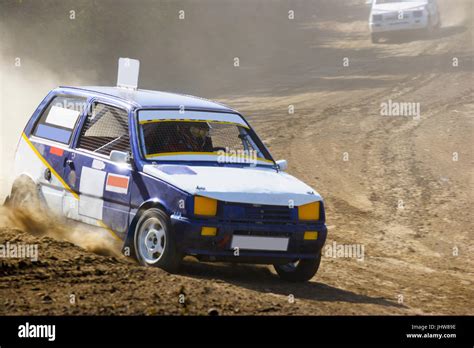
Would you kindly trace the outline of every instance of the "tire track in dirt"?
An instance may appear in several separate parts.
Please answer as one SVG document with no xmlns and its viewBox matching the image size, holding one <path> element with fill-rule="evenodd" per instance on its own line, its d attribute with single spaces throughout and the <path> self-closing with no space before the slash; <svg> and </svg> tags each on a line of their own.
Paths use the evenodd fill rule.
<svg viewBox="0 0 474 348">
<path fill-rule="evenodd" d="M 389 99 L 401 101 L 419 101 L 423 103 L 423 117 L 431 118 L 446 112 L 461 100 L 472 103 L 472 88 L 467 87 L 472 76 L 472 68 L 462 80 L 465 86 L 457 88 L 458 94 L 449 98 L 433 98 L 439 88 L 455 85 L 454 78 L 447 77 L 445 73 L 432 72 L 408 76 L 395 85 L 361 98 L 350 98 L 343 104 L 332 104 L 322 97 L 313 102 L 314 108 L 298 109 L 299 122 L 289 121 L 286 129 L 294 128 L 294 132 L 283 139 L 273 141 L 274 149 L 299 166 L 292 172 L 318 188 L 330 187 L 331 192 L 323 192 L 327 203 L 329 222 L 336 221 L 335 229 L 330 230 L 337 240 L 345 243 L 362 242 L 376 255 L 372 257 L 370 269 L 362 270 L 367 277 L 372 277 L 382 283 L 378 290 L 388 298 L 404 294 L 416 313 L 431 313 L 451 311 L 465 313 L 467 304 L 472 302 L 467 285 L 472 284 L 472 263 L 464 258 L 457 260 L 450 256 L 450 247 L 440 247 L 437 239 L 442 235 L 433 229 L 440 219 L 436 214 L 439 201 L 451 201 L 458 190 L 454 187 L 442 188 L 436 175 L 419 160 L 419 150 L 415 144 L 416 134 L 423 131 L 425 120 L 385 119 L 380 115 L 380 103 Z M 342 162 L 342 158 L 335 158 L 335 152 L 342 157 L 344 147 L 318 140 L 321 136 L 328 140 L 324 132 L 336 137 L 346 137 L 349 144 L 344 148 L 351 154 L 351 143 L 363 142 L 364 155 L 355 159 L 363 165 L 359 168 L 352 163 L 351 170 L 336 164 L 332 175 L 329 170 L 321 172 L 322 163 L 334 164 Z M 338 269 L 333 269 L 323 261 L 322 269 L 327 271 L 320 272 L 319 279 L 342 288 L 360 290 L 348 280 L 354 272 L 361 271 L 362 266 L 346 263 Z M 435 42 L 424 46 L 418 54 L 435 53 L 437 49 L 456 51 L 468 41 L 471 34 L 467 34 L 462 38 L 451 42 L 447 47 Z M 342 175 L 349 170 L 365 174 L 367 180 L 363 182 L 348 179 L 347 175 Z M 353 186 L 344 194 L 338 194 L 337 182 L 344 178 Z M 467 242 L 465 237 L 444 238 L 445 242 L 461 241 L 458 245 Z M 399 198 L 404 198 L 406 207 L 402 210 L 396 208 Z M 322 147 L 328 149 L 335 145 L 340 147 L 337 151 L 329 150 L 329 155 L 321 152 Z M 425 101 L 423 91 L 431 89 L 431 98 Z M 433 67 L 433 72 L 444 62 L 440 58 Z M 446 297 L 456 297 L 458 302 L 450 304 Z M 333 131 L 330 123 L 338 124 L 340 129 Z M 276 129 L 269 129 L 267 133 L 276 133 Z M 318 181 L 320 177 L 326 177 L 325 182 Z M 356 122 L 346 121 L 355 116 Z M 327 179 L 336 176 L 335 182 Z M 446 267 L 448 258 L 451 266 Z"/>
</svg>

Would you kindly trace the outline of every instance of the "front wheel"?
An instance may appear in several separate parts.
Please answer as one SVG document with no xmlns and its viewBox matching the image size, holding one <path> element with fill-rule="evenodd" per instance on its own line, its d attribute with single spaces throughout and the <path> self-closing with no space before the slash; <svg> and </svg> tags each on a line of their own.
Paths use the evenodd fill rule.
<svg viewBox="0 0 474 348">
<path fill-rule="evenodd" d="M 318 271 L 321 260 L 321 253 L 314 259 L 304 259 L 291 262 L 287 264 L 280 265 L 276 264 L 274 266 L 276 272 L 283 280 L 293 282 L 304 282 L 310 280 Z"/>
<path fill-rule="evenodd" d="M 429 37 L 433 34 L 435 29 L 435 25 L 433 24 L 433 20 L 431 16 L 428 17 L 428 22 L 427 26 L 425 30 L 426 35 Z"/>
<path fill-rule="evenodd" d="M 134 236 L 134 244 L 136 257 L 140 264 L 147 266 L 155 266 L 163 269 L 170 273 L 174 273 L 178 271 L 182 257 L 177 250 L 173 234 L 172 235 L 170 220 L 167 214 L 160 209 L 153 208 L 144 212 L 138 221 Z"/>
<path fill-rule="evenodd" d="M 441 28 L 442 25 L 440 16 L 439 15 L 438 13 L 437 19 L 436 26 L 435 24 L 435 29 L 437 29 L 437 30 Z"/>
</svg>

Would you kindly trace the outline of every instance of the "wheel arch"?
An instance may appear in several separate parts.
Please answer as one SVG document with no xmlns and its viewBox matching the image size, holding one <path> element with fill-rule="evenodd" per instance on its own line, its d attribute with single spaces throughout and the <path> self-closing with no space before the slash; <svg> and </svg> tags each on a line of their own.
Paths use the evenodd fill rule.
<svg viewBox="0 0 474 348">
<path fill-rule="evenodd" d="M 47 205 L 41 189 L 39 180 L 35 179 L 29 172 L 23 172 L 16 176 L 15 176 L 12 182 L 9 194 L 6 196 L 3 205 L 10 205 L 10 203 L 16 193 L 16 188 L 23 188 L 27 186 L 31 185 L 31 188 L 35 191 L 40 203 Z"/>
<path fill-rule="evenodd" d="M 134 244 L 133 240 L 136 227 L 139 220 L 143 213 L 148 210 L 152 208 L 157 208 L 163 211 L 170 216 L 170 211 L 166 207 L 163 201 L 155 198 L 143 202 L 139 207 L 129 226 L 123 247 L 125 249 L 127 246 L 130 250 L 132 256 L 135 251 L 134 248 Z"/>
<path fill-rule="evenodd" d="M 10 191 L 9 196 L 11 196 L 13 192 L 13 190 L 16 184 L 22 181 L 26 181 L 31 183 L 32 185 L 36 187 L 36 188 L 40 193 L 40 189 L 39 184 L 40 186 L 39 180 L 35 179 L 30 173 L 26 172 L 22 172 L 14 178 L 12 182 Z"/>
<path fill-rule="evenodd" d="M 22 178 L 24 178 L 28 179 L 36 185 L 39 185 L 39 180 L 34 178 L 29 172 L 22 172 L 16 176 L 15 177 L 12 182 L 12 187 L 13 185 L 13 184 Z"/>
</svg>

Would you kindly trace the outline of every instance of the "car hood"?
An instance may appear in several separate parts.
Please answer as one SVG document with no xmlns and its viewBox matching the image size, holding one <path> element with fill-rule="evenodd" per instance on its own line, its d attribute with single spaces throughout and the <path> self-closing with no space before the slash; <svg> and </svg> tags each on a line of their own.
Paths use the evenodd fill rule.
<svg viewBox="0 0 474 348">
<path fill-rule="evenodd" d="M 284 172 L 278 172 L 273 169 L 250 167 L 241 168 L 229 167 L 199 166 L 171 165 L 145 165 L 143 169 L 144 173 L 165 181 L 178 188 L 190 194 L 203 196 L 223 201 L 255 204 L 288 206 L 291 202 L 295 206 L 322 200 L 320 195 L 309 186 L 292 176 Z"/>
<path fill-rule="evenodd" d="M 427 5 L 427 1 L 414 1 L 410 2 L 401 2 L 395 3 L 377 4 L 373 5 L 372 10 L 372 14 L 382 14 L 401 11 L 410 11 L 414 10 L 423 9 Z"/>
</svg>

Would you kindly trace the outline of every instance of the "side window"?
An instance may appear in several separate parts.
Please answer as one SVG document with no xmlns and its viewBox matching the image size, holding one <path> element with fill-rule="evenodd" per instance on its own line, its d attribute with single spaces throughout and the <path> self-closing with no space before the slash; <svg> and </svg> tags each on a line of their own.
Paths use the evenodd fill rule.
<svg viewBox="0 0 474 348">
<path fill-rule="evenodd" d="M 103 155 L 109 156 L 111 151 L 114 150 L 130 153 L 130 145 L 128 121 L 128 113 L 124 110 L 99 103 L 95 103 L 92 107 L 91 112 L 88 116 L 83 128 L 82 128 L 77 148 L 88 150 Z"/>
<path fill-rule="evenodd" d="M 35 136 L 65 144 L 69 144 L 71 140 L 73 132 L 77 124 L 79 117 L 87 104 L 87 98 L 64 96 L 57 96 L 52 100 L 48 106 L 43 112 L 33 132 Z"/>
</svg>

